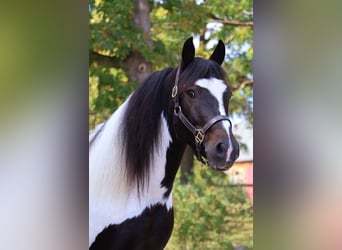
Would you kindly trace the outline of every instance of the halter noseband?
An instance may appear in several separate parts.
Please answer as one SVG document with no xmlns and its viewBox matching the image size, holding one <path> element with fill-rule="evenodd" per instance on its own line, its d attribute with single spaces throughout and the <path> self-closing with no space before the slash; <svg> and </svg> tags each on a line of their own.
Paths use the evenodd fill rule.
<svg viewBox="0 0 342 250">
<path fill-rule="evenodd" d="M 203 142 L 205 137 L 205 133 L 215 124 L 220 121 L 224 120 L 228 120 L 230 124 L 231 123 L 228 117 L 227 116 L 219 115 L 214 117 L 207 122 L 206 123 L 202 128 L 196 128 L 186 117 L 182 111 L 181 107 L 179 103 L 178 88 L 180 71 L 180 67 L 178 67 L 176 75 L 174 87 L 172 89 L 172 97 L 174 101 L 174 115 L 179 118 L 179 119 L 188 130 L 194 135 L 196 148 L 196 156 L 198 160 L 205 164 L 209 164 L 204 160 L 201 155 L 201 145 Z"/>
</svg>

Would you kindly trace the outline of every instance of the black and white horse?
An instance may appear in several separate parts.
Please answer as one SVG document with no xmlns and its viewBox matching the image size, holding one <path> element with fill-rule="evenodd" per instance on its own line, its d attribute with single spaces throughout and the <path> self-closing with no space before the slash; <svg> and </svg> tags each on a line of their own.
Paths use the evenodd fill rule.
<svg viewBox="0 0 342 250">
<path fill-rule="evenodd" d="M 152 74 L 136 89 L 109 119 L 106 123 L 97 126 L 90 136 L 89 171 L 89 249 L 148 250 L 164 249 L 173 229 L 172 187 L 186 144 L 190 145 L 199 160 L 215 170 L 221 171 L 229 169 L 239 155 L 239 147 L 232 133 L 232 125 L 227 116 L 228 103 L 232 93 L 224 79 L 224 73 L 221 66 L 225 56 L 225 46 L 220 40 L 209 60 L 196 58 L 192 38 L 189 38 L 183 45 L 181 66 L 175 68 L 168 68 Z"/>
</svg>

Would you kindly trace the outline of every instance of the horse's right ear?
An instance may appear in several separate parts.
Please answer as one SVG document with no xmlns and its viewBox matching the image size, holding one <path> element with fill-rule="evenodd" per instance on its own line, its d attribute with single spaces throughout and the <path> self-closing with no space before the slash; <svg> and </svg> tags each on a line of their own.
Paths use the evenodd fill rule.
<svg viewBox="0 0 342 250">
<path fill-rule="evenodd" d="M 215 49 L 213 53 L 210 57 L 210 60 L 216 61 L 220 66 L 224 60 L 225 56 L 225 46 L 222 40 L 219 40 L 218 44 Z"/>
<path fill-rule="evenodd" d="M 194 38 L 190 37 L 185 42 L 183 46 L 182 55 L 182 60 L 181 67 L 183 70 L 193 61 L 195 54 L 195 49 L 193 43 L 193 39 Z"/>
</svg>

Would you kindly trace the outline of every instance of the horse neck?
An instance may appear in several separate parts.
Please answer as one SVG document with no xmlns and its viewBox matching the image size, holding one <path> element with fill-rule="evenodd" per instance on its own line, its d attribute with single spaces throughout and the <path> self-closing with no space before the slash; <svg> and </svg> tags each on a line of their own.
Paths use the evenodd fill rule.
<svg viewBox="0 0 342 250">
<path fill-rule="evenodd" d="M 110 118 L 101 130 L 101 134 L 96 137 L 91 145 L 90 158 L 90 176 L 92 180 L 90 184 L 104 195 L 111 195 L 115 197 L 121 193 L 126 195 L 129 193 L 139 196 L 138 185 L 127 185 L 125 178 L 125 159 L 122 157 L 120 128 L 120 124 L 126 112 L 131 96 L 125 102 Z M 162 106 L 160 124 L 160 130 L 158 136 L 158 142 L 151 157 L 151 165 L 149 169 L 147 185 L 146 189 L 142 189 L 142 198 L 149 197 L 152 189 L 160 187 L 160 184 L 164 189 L 164 198 L 168 197 L 171 191 L 176 174 L 178 170 L 185 147 L 185 143 L 179 140 L 175 134 L 174 129 L 173 100 L 170 98 L 175 76 L 175 71 L 172 71 L 164 80 L 158 94 L 162 97 Z M 153 104 L 151 103 L 151 110 Z"/>
<path fill-rule="evenodd" d="M 122 119 L 125 112 L 129 98 L 110 118 L 106 123 L 98 127 L 91 136 L 91 139 L 95 138 L 90 148 L 90 184 L 92 189 L 97 189 L 96 193 L 101 193 L 101 195 L 108 195 L 115 197 L 121 194 L 137 194 L 137 185 L 126 185 L 124 169 L 125 164 L 120 147 L 121 142 L 120 135 L 120 128 L 117 123 Z M 142 197 L 148 196 L 152 189 L 161 185 L 165 188 L 164 191 L 166 197 L 170 194 L 175 177 L 185 148 L 185 144 L 178 140 L 174 134 L 173 129 L 173 117 L 169 116 L 170 112 L 170 106 L 168 102 L 163 108 L 160 121 L 160 130 L 158 147 L 152 155 L 152 160 L 150 169 L 148 187 L 142 191 Z"/>
<path fill-rule="evenodd" d="M 148 175 L 147 188 L 142 188 L 141 193 L 138 186 L 133 186 L 133 190 L 138 189 L 137 194 L 143 198 L 145 197 L 149 197 L 152 189 L 158 190 L 160 186 L 164 189 L 164 198 L 168 198 L 171 193 L 176 174 L 179 168 L 186 144 L 176 135 L 174 127 L 174 111 L 173 113 L 174 103 L 171 94 L 175 79 L 176 69 L 175 69 L 168 74 L 168 75 L 161 84 L 162 88 L 156 88 L 155 91 L 159 91 L 158 95 L 161 96 L 162 104 L 160 116 L 161 116 L 160 123 L 160 129 L 158 137 L 159 142 L 151 158 L 152 159 L 150 168 L 150 172 Z M 154 103 L 150 103 L 151 107 L 150 108 L 152 111 Z"/>
</svg>

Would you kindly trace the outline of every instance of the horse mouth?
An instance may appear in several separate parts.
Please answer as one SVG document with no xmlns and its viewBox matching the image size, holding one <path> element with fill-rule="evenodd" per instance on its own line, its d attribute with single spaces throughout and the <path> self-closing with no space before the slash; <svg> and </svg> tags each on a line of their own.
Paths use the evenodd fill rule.
<svg viewBox="0 0 342 250">
<path fill-rule="evenodd" d="M 235 161 L 229 161 L 224 164 L 226 165 L 221 166 L 217 166 L 214 164 L 210 164 L 208 161 L 208 166 L 214 170 L 217 171 L 221 172 L 224 171 L 229 170 L 233 165 Z"/>
<path fill-rule="evenodd" d="M 212 169 L 216 171 L 221 172 L 228 170 L 230 168 L 221 167 L 211 166 Z"/>
</svg>

